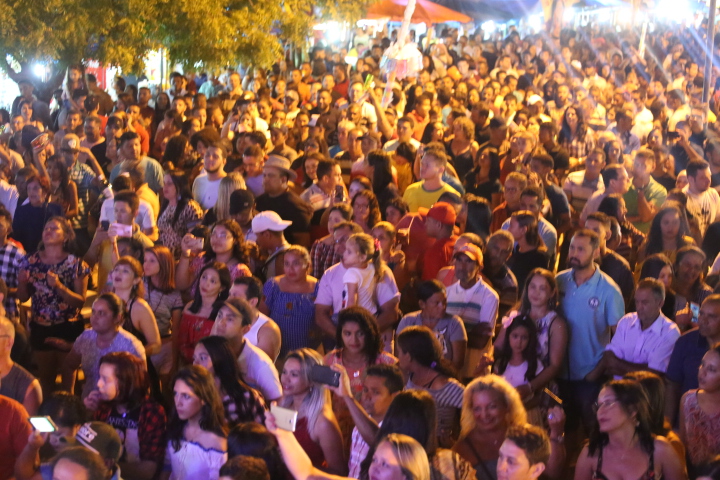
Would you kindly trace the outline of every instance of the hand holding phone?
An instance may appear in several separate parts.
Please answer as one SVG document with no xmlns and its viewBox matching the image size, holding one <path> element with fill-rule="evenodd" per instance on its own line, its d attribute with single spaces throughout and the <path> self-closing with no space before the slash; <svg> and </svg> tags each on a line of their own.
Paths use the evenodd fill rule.
<svg viewBox="0 0 720 480">
<path fill-rule="evenodd" d="M 335 387 L 339 386 L 340 377 L 340 373 L 334 370 L 328 366 L 320 365 L 314 365 L 311 370 L 310 375 L 310 380 L 315 383 L 318 383 Z"/>
<path fill-rule="evenodd" d="M 128 238 L 132 237 L 132 225 L 128 225 L 117 223 L 113 223 L 109 225 L 108 233 L 111 237 L 115 236 L 116 237 L 124 237 Z"/>
<path fill-rule="evenodd" d="M 34 416 L 29 418 L 29 420 L 35 430 L 41 433 L 50 433 L 54 432 L 58 430 L 58 428 L 51 418 L 48 416 Z"/>
<path fill-rule="evenodd" d="M 272 404 L 270 410 L 275 419 L 275 424 L 277 428 L 295 433 L 298 413 L 293 410 L 277 406 L 276 404 Z"/>
</svg>

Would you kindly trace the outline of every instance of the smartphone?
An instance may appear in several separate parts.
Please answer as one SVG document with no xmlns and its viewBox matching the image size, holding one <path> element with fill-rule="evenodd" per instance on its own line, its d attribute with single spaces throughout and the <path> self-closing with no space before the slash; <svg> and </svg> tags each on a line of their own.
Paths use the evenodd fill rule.
<svg viewBox="0 0 720 480">
<path fill-rule="evenodd" d="M 340 373 L 335 371 L 328 366 L 320 365 L 316 365 L 312 367 L 310 374 L 310 378 L 312 382 L 323 384 L 335 387 L 339 387 Z"/>
<path fill-rule="evenodd" d="M 547 388 L 543 388 L 543 394 L 550 398 L 552 404 L 556 404 L 558 406 L 562 407 L 563 403 L 563 402 L 560 398 Z"/>
<path fill-rule="evenodd" d="M 204 246 L 204 238 L 197 238 L 197 237 L 192 240 L 191 245 L 191 249 L 194 250 L 198 251 L 203 250 Z"/>
<path fill-rule="evenodd" d="M 699 304 L 692 302 L 690 302 L 690 308 L 693 317 L 692 320 L 693 323 L 697 323 L 698 321 L 700 308 Z"/>
<path fill-rule="evenodd" d="M 109 228 L 113 228 L 116 235 L 120 237 L 132 237 L 132 225 L 127 225 L 116 223 L 112 223 Z"/>
<path fill-rule="evenodd" d="M 31 142 L 32 147 L 36 149 L 44 148 L 46 146 L 50 143 L 50 138 L 48 133 L 42 133 L 33 139 Z"/>
<path fill-rule="evenodd" d="M 29 420 L 35 430 L 42 433 L 51 433 L 56 431 L 59 429 L 49 416 L 35 416 L 33 417 L 29 417 Z"/>
<path fill-rule="evenodd" d="M 281 429 L 292 432 L 295 432 L 298 413 L 293 410 L 277 406 L 278 405 L 271 405 L 271 412 L 275 418 L 276 426 Z"/>
<path fill-rule="evenodd" d="M 104 231 L 108 231 L 110 226 L 110 222 L 108 220 L 105 220 L 101 221 L 101 227 Z"/>
<path fill-rule="evenodd" d="M 680 136 L 678 132 L 676 131 L 671 131 L 667 133 L 667 138 L 671 140 L 676 139 L 678 139 Z"/>
</svg>

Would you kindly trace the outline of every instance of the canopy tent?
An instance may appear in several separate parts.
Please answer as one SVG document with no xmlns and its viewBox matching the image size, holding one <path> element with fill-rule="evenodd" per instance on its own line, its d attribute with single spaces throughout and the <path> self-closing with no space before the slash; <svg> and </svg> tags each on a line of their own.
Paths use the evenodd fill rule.
<svg viewBox="0 0 720 480">
<path fill-rule="evenodd" d="M 541 0 L 436 0 L 438 4 L 467 15 L 478 21 L 485 21 L 489 20 L 504 21 L 525 17 L 529 15 L 543 13 Z M 572 6 L 576 8 L 583 7 L 615 7 L 632 3 L 628 0 L 581 0 Z"/>
<path fill-rule="evenodd" d="M 417 0 L 411 23 L 424 23 L 428 26 L 435 23 L 441 23 L 455 21 L 462 23 L 468 23 L 474 20 L 469 16 L 458 12 L 449 8 L 427 0 Z M 372 5 L 368 9 L 367 18 L 389 18 L 393 21 L 402 21 L 408 0 L 383 0 Z"/>
</svg>

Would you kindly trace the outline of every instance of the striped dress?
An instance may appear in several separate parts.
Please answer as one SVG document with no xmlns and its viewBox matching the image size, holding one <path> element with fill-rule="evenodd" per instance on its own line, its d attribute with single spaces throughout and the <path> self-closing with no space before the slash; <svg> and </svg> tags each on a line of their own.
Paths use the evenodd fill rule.
<svg viewBox="0 0 720 480">
<path fill-rule="evenodd" d="M 295 293 L 283 292 L 275 278 L 270 278 L 264 285 L 263 293 L 265 297 L 265 302 L 269 310 L 269 315 L 279 326 L 281 333 L 281 350 L 278 358 L 284 358 L 287 353 L 300 348 L 311 347 L 310 333 L 314 324 L 315 310 L 315 303 L 319 282 L 316 283 L 313 293 Z"/>
<path fill-rule="evenodd" d="M 412 380 L 408 380 L 406 389 L 426 390 L 433 397 L 436 403 L 437 421 L 437 432 L 441 447 L 449 448 L 459 436 L 460 426 L 460 415 L 462 408 L 464 389 L 465 387 L 459 382 L 453 378 L 449 378 L 446 384 L 442 387 L 438 389 L 431 389 L 418 385 L 414 384 Z"/>
</svg>

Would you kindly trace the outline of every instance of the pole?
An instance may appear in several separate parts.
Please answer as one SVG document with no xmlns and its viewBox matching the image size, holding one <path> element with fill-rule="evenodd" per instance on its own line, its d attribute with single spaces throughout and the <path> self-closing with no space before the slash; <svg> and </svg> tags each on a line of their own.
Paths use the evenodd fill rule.
<svg viewBox="0 0 720 480">
<path fill-rule="evenodd" d="M 705 57 L 705 62 L 704 81 L 702 99 L 703 104 L 707 106 L 710 94 L 712 75 L 712 69 L 714 57 L 714 40 L 715 32 L 716 6 L 716 0 L 710 0 L 710 8 L 708 20 L 707 39 Z"/>
</svg>

